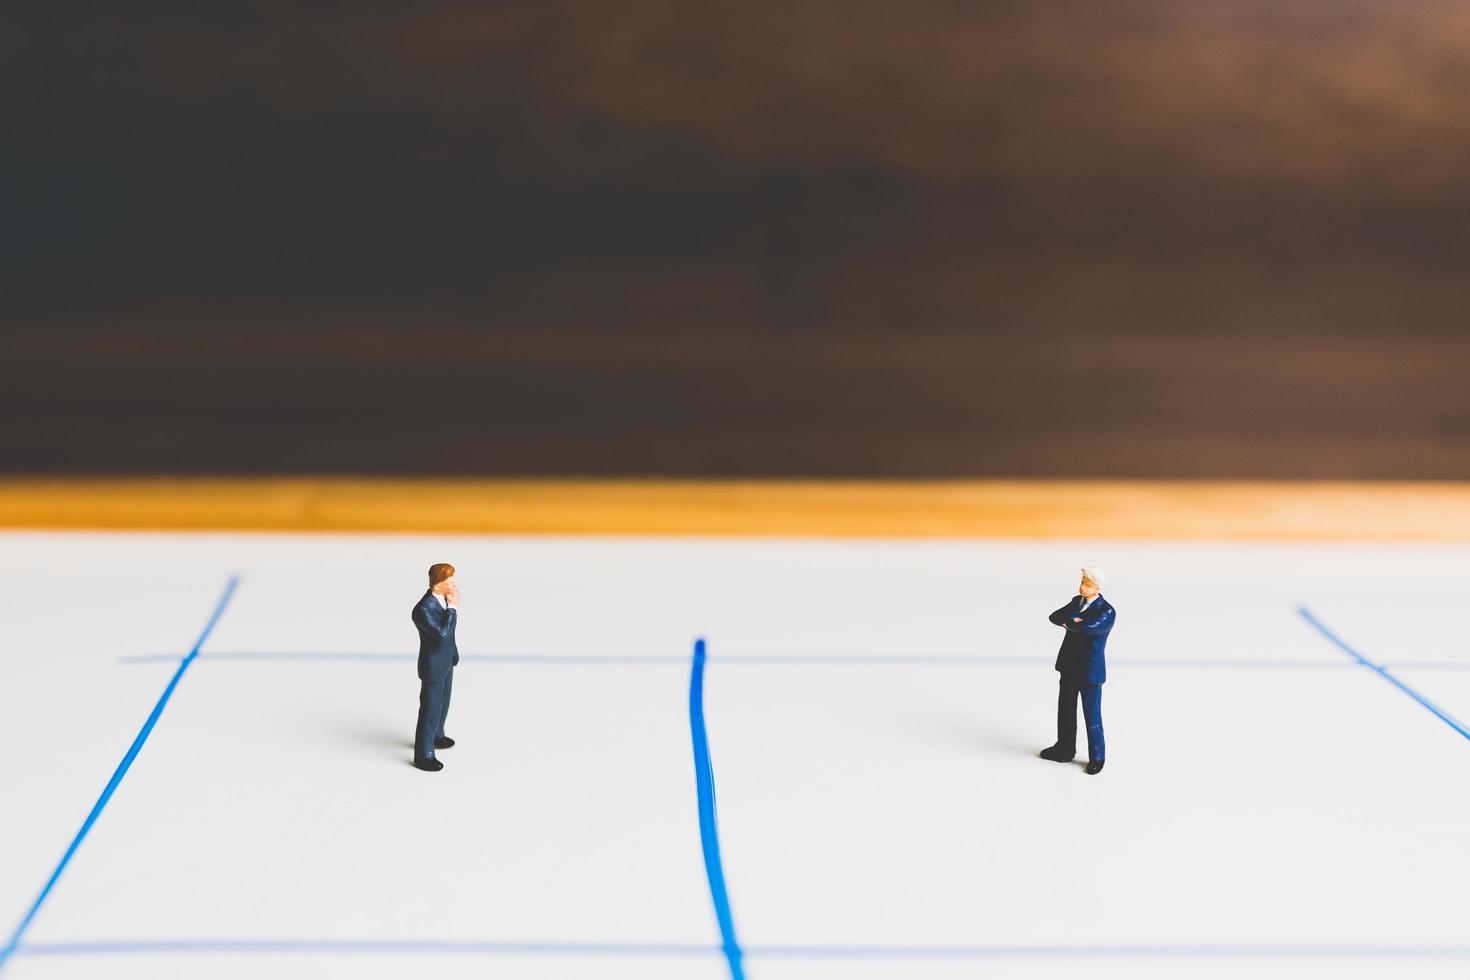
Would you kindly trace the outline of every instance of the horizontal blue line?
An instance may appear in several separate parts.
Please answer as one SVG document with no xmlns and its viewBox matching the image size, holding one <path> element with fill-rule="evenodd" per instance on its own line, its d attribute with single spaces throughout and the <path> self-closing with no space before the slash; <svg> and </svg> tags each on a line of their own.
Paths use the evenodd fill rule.
<svg viewBox="0 0 1470 980">
<path fill-rule="evenodd" d="M 745 946 L 746 955 L 753 957 L 799 959 L 1082 959 L 1109 958 L 1470 958 L 1470 946 L 1439 947 L 1354 944 L 1350 945 L 1323 944 L 1311 945 L 1284 944 L 1242 945 L 1212 944 L 1188 945 L 1149 944 L 1125 945 L 1008 945 L 986 946 Z"/>
<path fill-rule="evenodd" d="M 538 664 L 602 664 L 687 663 L 688 657 L 660 655 L 571 655 L 461 654 L 461 661 Z M 223 652 L 207 654 L 203 659 L 210 661 L 292 661 L 413 662 L 418 658 L 412 653 L 292 652 Z M 170 662 L 177 659 L 169 655 L 132 655 L 118 658 L 117 662 L 127 664 Z"/>
<path fill-rule="evenodd" d="M 1034 666 L 1051 661 L 1051 654 L 1045 656 L 804 654 L 756 654 L 709 657 L 708 662 L 722 665 L 762 665 L 785 664 L 815 665 L 984 666 Z M 1332 670 L 1350 669 L 1356 665 L 1336 660 L 1139 658 L 1111 660 L 1113 668 L 1327 669 Z M 490 663 L 560 665 L 686 664 L 688 658 L 663 655 L 605 655 L 461 654 L 461 661 Z M 410 653 L 284 652 L 225 652 L 204 654 L 200 660 L 228 662 L 314 661 L 325 662 L 414 662 L 417 655 Z M 1470 662 L 1404 661 L 1386 665 L 1404 669 L 1470 670 Z M 177 662 L 176 655 L 128 655 L 116 659 L 121 664 Z"/>
<path fill-rule="evenodd" d="M 742 947 L 745 956 L 772 959 L 1047 959 L 1210 958 L 1233 959 L 1270 958 L 1311 959 L 1342 958 L 1407 959 L 1470 959 L 1470 945 L 1323 944 L 1183 944 L 918 946 L 914 945 L 759 945 Z M 672 957 L 712 957 L 725 955 L 721 946 L 712 944 L 468 941 L 448 940 L 295 940 L 199 939 L 195 940 L 162 940 L 24 943 L 13 951 L 16 956 L 56 956 L 230 953 L 251 954 L 447 954 Z"/>
<path fill-rule="evenodd" d="M 16 950 L 16 955 L 57 956 L 194 953 L 288 954 L 351 954 L 372 953 L 395 954 L 457 954 L 604 956 L 669 956 L 701 957 L 719 953 L 719 947 L 710 945 L 635 943 L 468 941 L 448 940 L 261 940 L 201 939 L 197 940 L 162 940 L 36 943 L 23 945 Z"/>
</svg>

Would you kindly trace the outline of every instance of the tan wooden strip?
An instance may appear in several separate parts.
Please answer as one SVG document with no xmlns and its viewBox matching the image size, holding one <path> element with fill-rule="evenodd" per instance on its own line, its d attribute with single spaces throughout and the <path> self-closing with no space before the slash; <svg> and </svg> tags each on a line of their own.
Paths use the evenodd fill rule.
<svg viewBox="0 0 1470 980">
<path fill-rule="evenodd" d="M 558 534 L 692 534 L 752 536 L 1037 537 L 1470 540 L 1470 483 L 1035 481 L 773 481 L 241 478 L 15 478 L 0 480 L 0 526 L 15 528 L 175 529 Z"/>
</svg>

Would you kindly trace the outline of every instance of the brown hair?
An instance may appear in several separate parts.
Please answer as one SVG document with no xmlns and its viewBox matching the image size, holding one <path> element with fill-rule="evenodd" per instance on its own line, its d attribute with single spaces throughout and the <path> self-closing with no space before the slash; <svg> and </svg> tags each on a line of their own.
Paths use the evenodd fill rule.
<svg viewBox="0 0 1470 980">
<path fill-rule="evenodd" d="M 428 573 L 430 588 L 455 575 L 455 569 L 452 564 L 444 563 L 437 563 L 430 566 Z"/>
</svg>

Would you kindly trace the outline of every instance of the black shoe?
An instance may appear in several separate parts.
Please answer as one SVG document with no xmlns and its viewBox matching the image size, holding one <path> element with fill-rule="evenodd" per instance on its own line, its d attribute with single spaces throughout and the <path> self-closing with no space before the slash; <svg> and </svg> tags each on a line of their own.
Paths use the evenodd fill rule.
<svg viewBox="0 0 1470 980">
<path fill-rule="evenodd" d="M 1085 770 L 1088 775 L 1100 773 L 1104 767 L 1105 760 L 1101 759 L 1089 761 Z"/>
<path fill-rule="evenodd" d="M 434 747 L 437 749 L 446 749 L 455 745 L 455 740 L 446 736 L 434 740 Z"/>
<path fill-rule="evenodd" d="M 1060 763 L 1070 763 L 1075 757 L 1075 750 L 1070 751 L 1062 749 L 1060 745 L 1054 745 L 1042 750 L 1039 754 L 1041 758 Z"/>
<path fill-rule="evenodd" d="M 415 759 L 413 765 L 417 768 L 425 771 L 434 772 L 440 771 L 444 768 L 443 764 L 434 758 L 428 758 L 424 759 Z"/>
</svg>

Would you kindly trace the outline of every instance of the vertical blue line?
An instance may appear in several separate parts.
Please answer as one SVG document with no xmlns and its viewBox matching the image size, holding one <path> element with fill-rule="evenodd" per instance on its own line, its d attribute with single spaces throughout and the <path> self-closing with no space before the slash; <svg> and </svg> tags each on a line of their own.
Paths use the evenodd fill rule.
<svg viewBox="0 0 1470 980">
<path fill-rule="evenodd" d="M 1303 605 L 1296 609 L 1301 617 L 1332 643 L 1363 666 L 1373 671 L 1424 707 L 1466 739 L 1470 739 L 1470 729 L 1389 672 L 1384 666 L 1371 662 L 1340 638 L 1316 618 L 1314 614 Z"/>
<path fill-rule="evenodd" d="M 721 947 L 728 964 L 732 980 L 744 980 L 741 949 L 737 939 L 725 882 L 719 846 L 715 804 L 715 791 L 703 705 L 703 682 L 706 653 L 705 641 L 700 639 L 695 642 L 690 681 L 689 708 L 697 793 L 700 831 L 705 868 L 722 939 Z"/>
<path fill-rule="evenodd" d="M 0 972 L 15 952 L 27 930 L 82 842 L 88 834 L 141 750 L 186 670 L 194 660 L 228 604 L 239 582 L 238 576 L 231 576 L 222 595 L 192 649 L 183 658 L 150 714 L 98 799 L 38 895 L 0 952 Z"/>
</svg>

